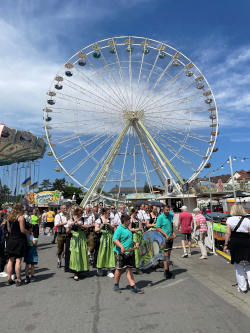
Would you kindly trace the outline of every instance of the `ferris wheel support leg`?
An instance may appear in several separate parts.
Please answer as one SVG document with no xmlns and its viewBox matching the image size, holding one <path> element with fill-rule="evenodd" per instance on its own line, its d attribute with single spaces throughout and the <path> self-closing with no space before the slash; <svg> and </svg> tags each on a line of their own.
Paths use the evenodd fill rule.
<svg viewBox="0 0 250 333">
<path fill-rule="evenodd" d="M 89 189 L 85 195 L 80 205 L 81 207 L 85 207 L 91 196 L 98 186 L 107 172 L 115 157 L 120 148 L 126 134 L 131 124 L 130 121 L 128 121 L 117 139 L 114 144 L 112 149 L 104 163 L 93 182 Z"/>
<path fill-rule="evenodd" d="M 158 166 L 157 167 L 157 162 L 155 158 L 147 144 L 146 141 L 143 136 L 140 132 L 140 131 L 136 125 L 134 124 L 133 126 L 140 141 L 141 141 L 144 148 L 151 162 L 153 167 L 161 182 L 164 186 L 168 178 L 167 177 L 163 172 L 161 168 L 160 170 Z"/>
<path fill-rule="evenodd" d="M 177 171 L 174 167 L 169 160 L 162 151 L 153 138 L 147 130 L 143 124 L 139 119 L 137 122 L 139 126 L 143 132 L 145 136 L 146 136 L 150 143 L 155 149 L 159 154 L 166 164 L 176 177 L 181 185 L 185 184 L 184 183 L 183 179 L 182 179 Z"/>
</svg>

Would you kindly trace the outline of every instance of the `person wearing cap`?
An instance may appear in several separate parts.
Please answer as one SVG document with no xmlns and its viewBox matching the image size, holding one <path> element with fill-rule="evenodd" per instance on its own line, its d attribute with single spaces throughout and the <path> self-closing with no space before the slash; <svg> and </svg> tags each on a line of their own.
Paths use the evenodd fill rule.
<svg viewBox="0 0 250 333">
<path fill-rule="evenodd" d="M 182 206 L 181 208 L 181 212 L 179 215 L 178 227 L 178 231 L 180 231 L 182 235 L 182 245 L 184 252 L 185 253 L 181 256 L 184 258 L 192 256 L 191 255 L 191 234 L 193 230 L 193 219 L 192 214 L 187 211 L 187 207 L 186 206 Z M 186 239 L 188 242 L 188 252 L 187 252 L 185 243 Z"/>
<path fill-rule="evenodd" d="M 201 257 L 198 259 L 207 259 L 207 251 L 205 243 L 205 238 L 207 235 L 207 231 L 208 229 L 206 220 L 205 216 L 201 213 L 201 211 L 198 207 L 193 210 L 193 211 L 195 215 L 195 219 L 196 229 L 200 230 L 199 231 L 199 239 L 198 244 L 201 250 Z"/>
</svg>

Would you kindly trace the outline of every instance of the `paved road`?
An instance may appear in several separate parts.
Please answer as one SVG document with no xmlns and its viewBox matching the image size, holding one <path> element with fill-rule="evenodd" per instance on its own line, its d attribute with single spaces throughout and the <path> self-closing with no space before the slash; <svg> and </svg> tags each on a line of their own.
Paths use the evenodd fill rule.
<svg viewBox="0 0 250 333">
<path fill-rule="evenodd" d="M 45 332 L 50 333 L 78 332 L 91 333 L 120 333 L 131 332 L 206 333 L 224 333 L 234 332 L 249 333 L 250 321 L 250 292 L 246 295 L 239 294 L 232 285 L 235 281 L 232 267 L 221 257 L 212 256 L 206 261 L 199 261 L 199 251 L 195 249 L 192 258 L 181 259 L 182 250 L 174 250 L 173 257 L 175 265 L 173 269 L 176 278 L 167 281 L 163 279 L 163 274 L 161 270 L 136 276 L 137 285 L 146 292 L 142 295 L 132 294 L 127 288 L 127 283 L 125 277 L 121 280 L 122 294 L 117 294 L 112 291 L 113 281 L 107 277 L 96 277 L 93 272 L 78 282 L 72 280 L 72 275 L 56 268 L 56 245 L 50 245 L 50 237 L 41 236 L 39 248 L 39 266 L 37 270 L 37 281 L 19 288 L 15 286 L 7 286 L 4 279 L 0 278 L 0 329 L 1 333 Z"/>
</svg>

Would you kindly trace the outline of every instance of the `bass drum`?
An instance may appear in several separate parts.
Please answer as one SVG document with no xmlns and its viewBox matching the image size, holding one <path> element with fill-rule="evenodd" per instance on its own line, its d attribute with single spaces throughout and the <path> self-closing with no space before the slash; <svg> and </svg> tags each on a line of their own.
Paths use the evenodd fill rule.
<svg viewBox="0 0 250 333">
<path fill-rule="evenodd" d="M 145 269 L 150 267 L 156 263 L 157 261 L 165 259 L 164 258 L 164 256 L 163 251 L 165 247 L 165 238 L 161 233 L 156 230 L 148 230 L 143 236 L 143 241 L 140 245 L 139 256 L 140 254 L 140 267 Z"/>
</svg>

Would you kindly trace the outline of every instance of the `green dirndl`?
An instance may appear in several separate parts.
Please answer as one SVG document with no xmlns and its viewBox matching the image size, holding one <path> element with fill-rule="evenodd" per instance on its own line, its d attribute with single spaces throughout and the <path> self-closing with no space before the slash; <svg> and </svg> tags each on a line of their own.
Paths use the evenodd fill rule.
<svg viewBox="0 0 250 333">
<path fill-rule="evenodd" d="M 142 231 L 137 231 L 133 232 L 133 242 L 135 243 L 139 243 L 140 246 L 144 241 L 143 236 L 143 235 Z M 139 263 L 140 259 L 140 255 L 139 248 L 134 250 L 135 260 L 135 266 L 136 268 L 140 268 L 140 264 Z"/>
<path fill-rule="evenodd" d="M 89 262 L 88 257 L 87 242 L 85 234 L 81 229 L 77 231 L 70 230 L 72 235 L 70 241 L 70 261 L 69 268 L 74 271 L 77 272 L 88 271 L 89 269 Z"/>
<path fill-rule="evenodd" d="M 100 239 L 100 246 L 99 248 L 96 267 L 99 268 L 114 268 L 115 266 L 115 259 L 114 252 L 113 247 L 114 249 L 113 238 L 113 232 L 108 227 L 106 228 L 104 227 L 101 231 L 102 235 Z"/>
</svg>

